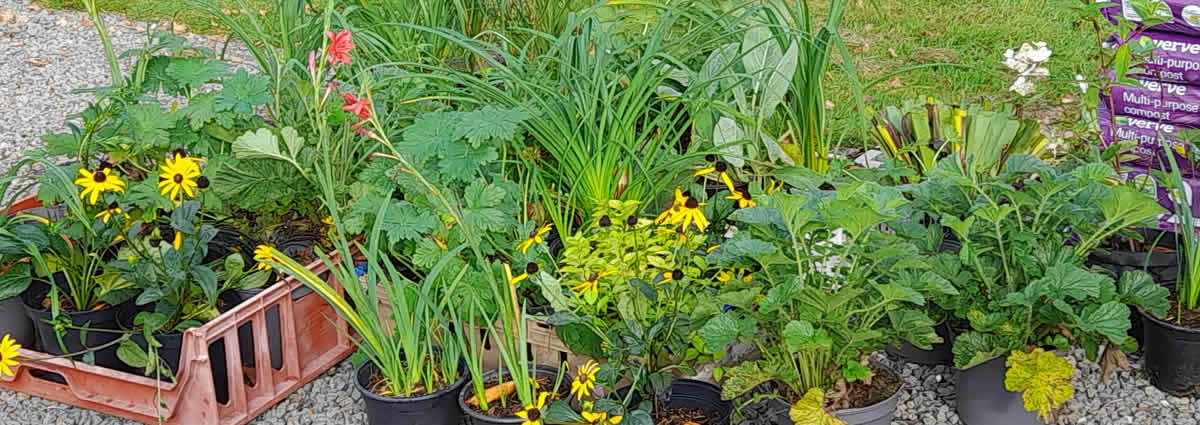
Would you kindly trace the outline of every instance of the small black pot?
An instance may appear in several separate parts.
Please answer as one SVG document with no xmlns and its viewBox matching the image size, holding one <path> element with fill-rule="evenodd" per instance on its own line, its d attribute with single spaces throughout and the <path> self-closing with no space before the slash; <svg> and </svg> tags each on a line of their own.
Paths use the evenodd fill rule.
<svg viewBox="0 0 1200 425">
<path fill-rule="evenodd" d="M 226 349 L 223 338 L 209 346 L 208 353 L 216 398 L 219 403 L 227 403 L 229 399 L 229 387 Z M 179 333 L 157 335 L 153 337 L 162 345 L 157 350 L 157 355 L 173 375 L 177 375 L 180 367 L 184 334 Z M 138 311 L 131 308 L 120 311 L 118 315 L 118 321 L 124 329 L 132 331 L 134 320 Z M 130 340 L 139 346 L 144 353 L 148 350 L 148 343 L 140 331 L 130 336 Z M 122 362 L 120 369 L 134 374 L 143 375 L 154 378 L 155 373 L 145 374 L 145 369 L 132 367 Z"/>
<path fill-rule="evenodd" d="M 699 409 L 716 414 L 716 420 L 700 425 L 729 425 L 733 407 L 732 401 L 722 399 L 721 388 L 708 382 L 691 379 L 680 378 L 672 381 L 666 403 L 667 408 Z M 640 392 L 635 392 L 630 399 L 629 408 L 636 408 L 644 399 Z M 628 386 L 617 390 L 617 394 L 623 399 L 630 389 Z"/>
<path fill-rule="evenodd" d="M 356 372 L 354 386 L 364 398 L 368 419 L 367 423 L 371 425 L 461 425 L 463 418 L 463 410 L 456 401 L 469 377 L 465 362 L 460 362 L 460 377 L 448 387 L 433 393 L 418 397 L 406 398 L 381 396 L 365 388 L 371 376 L 379 369 L 373 362 L 368 361 L 360 365 Z"/>
<path fill-rule="evenodd" d="M 950 365 L 953 359 L 952 349 L 954 334 L 948 322 L 942 322 L 934 327 L 936 334 L 942 338 L 943 342 L 934 344 L 930 350 L 922 349 L 905 340 L 901 340 L 901 345 L 898 347 L 890 345 L 886 346 L 885 351 L 890 354 L 898 357 L 907 362 L 924 365 Z"/>
<path fill-rule="evenodd" d="M 53 319 L 52 312 L 40 309 L 42 302 L 50 291 L 49 285 L 42 282 L 33 282 L 30 287 L 22 296 L 23 306 L 28 319 L 32 321 L 35 332 L 36 345 L 41 351 L 53 355 L 63 355 L 69 353 L 76 353 L 102 346 L 117 340 L 123 334 L 116 332 L 104 332 L 100 330 L 121 330 L 116 316 L 119 311 L 130 308 L 130 303 L 105 307 L 99 310 L 82 312 L 65 312 L 60 314 L 67 317 L 73 326 L 90 328 L 84 337 L 84 331 L 71 328 L 65 330 L 62 339 L 66 352 L 60 344 L 53 325 L 47 323 Z M 93 351 L 94 365 L 119 370 L 125 370 L 124 365 L 117 357 L 117 343 L 100 349 Z M 77 361 L 82 361 L 84 355 L 77 355 L 70 358 Z"/>
<path fill-rule="evenodd" d="M 1006 370 L 1006 357 L 999 357 L 967 369 L 958 370 L 956 381 L 957 414 L 966 425 L 1045 425 L 1034 412 L 1024 409 L 1021 393 L 1006 390 L 1004 382 Z"/>
<path fill-rule="evenodd" d="M 1200 329 L 1185 328 L 1163 321 L 1144 311 L 1139 309 L 1139 315 L 1144 319 L 1144 369 L 1149 376 L 1150 383 L 1166 393 L 1181 397 L 1200 397 Z"/>
<path fill-rule="evenodd" d="M 35 347 L 36 341 L 36 334 L 34 325 L 26 312 L 20 297 L 15 296 L 0 301 L 0 336 L 7 334 L 11 336 L 17 343 L 25 347 Z"/>
<path fill-rule="evenodd" d="M 464 415 L 464 425 L 519 425 L 526 420 L 516 417 L 498 418 L 485 415 L 477 411 L 465 402 L 475 395 L 472 386 L 463 386 L 458 393 L 458 405 Z M 547 378 L 556 379 L 558 375 L 558 369 L 553 367 L 538 365 L 534 371 L 535 378 Z M 551 393 L 565 393 L 566 386 L 571 382 L 570 377 L 564 376 L 560 383 L 560 387 Z M 485 383 L 498 376 L 498 370 L 493 369 L 484 374 L 482 379 Z M 509 372 L 505 372 L 506 377 Z"/>
</svg>

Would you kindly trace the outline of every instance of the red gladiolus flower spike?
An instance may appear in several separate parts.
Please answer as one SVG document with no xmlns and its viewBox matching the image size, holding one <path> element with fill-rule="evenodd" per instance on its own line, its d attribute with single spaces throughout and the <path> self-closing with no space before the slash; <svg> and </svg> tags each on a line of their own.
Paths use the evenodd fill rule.
<svg viewBox="0 0 1200 425">
<path fill-rule="evenodd" d="M 350 31 L 346 30 L 342 30 L 336 34 L 326 30 L 325 35 L 330 39 L 330 43 L 327 49 L 331 66 L 339 63 L 351 64 L 351 59 L 348 54 L 355 46 L 352 40 L 352 35 Z"/>
<path fill-rule="evenodd" d="M 350 112 L 365 120 L 370 118 L 370 110 L 371 100 L 366 98 L 358 99 L 353 94 L 347 93 L 343 93 L 343 97 L 345 104 L 342 109 L 345 111 Z"/>
</svg>

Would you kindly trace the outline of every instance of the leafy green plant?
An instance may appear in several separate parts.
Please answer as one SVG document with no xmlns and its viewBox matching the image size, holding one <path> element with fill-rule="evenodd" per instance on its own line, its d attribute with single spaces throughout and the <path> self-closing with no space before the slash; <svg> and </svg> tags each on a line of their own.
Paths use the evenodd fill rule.
<svg viewBox="0 0 1200 425">
<path fill-rule="evenodd" d="M 1184 309 L 1195 311 L 1200 310 L 1200 241 L 1193 231 L 1190 235 L 1185 232 L 1178 236 L 1180 257 L 1182 264 L 1180 268 L 1180 275 L 1176 287 L 1177 306 L 1179 310 L 1176 315 L 1177 320 L 1182 320 Z M 1163 149 L 1169 161 L 1170 169 L 1164 173 L 1158 173 L 1159 181 L 1165 181 L 1170 194 L 1170 198 L 1174 203 L 1175 216 L 1180 229 L 1195 229 L 1196 220 L 1191 211 L 1191 206 L 1185 191 L 1187 183 L 1183 177 L 1171 148 L 1164 143 Z"/>
<path fill-rule="evenodd" d="M 1013 155 L 995 177 L 970 172 L 956 160 L 942 160 L 931 176 L 912 188 L 913 203 L 951 231 L 963 245 L 959 253 L 937 253 L 932 257 L 933 271 L 956 287 L 960 297 L 933 297 L 934 302 L 970 326 L 956 338 L 953 349 L 955 367 L 968 368 L 1015 351 L 1024 352 L 1035 346 L 1053 346 L 1063 350 L 1082 345 L 1089 359 L 1095 360 L 1103 344 L 1106 362 L 1121 358 L 1120 349 L 1131 349 L 1134 340 L 1128 336 L 1130 304 L 1158 314 L 1167 310 L 1166 291 L 1143 272 L 1124 273 L 1116 283 L 1104 273 L 1085 268 L 1082 261 L 1109 237 L 1149 223 L 1163 210 L 1151 198 L 1135 189 L 1113 184 L 1114 173 L 1105 163 L 1086 163 L 1075 167 L 1055 168 L 1026 155 Z"/>
<path fill-rule="evenodd" d="M 943 104 L 929 97 L 925 102 L 907 102 L 900 107 L 890 106 L 878 112 L 878 117 L 872 119 L 874 138 L 887 156 L 902 161 L 923 176 L 930 174 L 942 157 L 953 156 L 965 167 L 969 164 L 974 173 L 997 174 L 1010 155 L 1025 154 L 1037 157 L 1044 155 L 1048 140 L 1040 131 L 1040 124 L 1035 120 L 1018 118 L 1013 105 L 969 105 L 964 108 Z"/>
<path fill-rule="evenodd" d="M 792 174 L 786 179 L 796 188 L 759 199 L 760 206 L 735 211 L 731 218 L 739 223 L 739 232 L 708 255 L 707 260 L 719 268 L 755 268 L 755 279 L 752 283 L 733 282 L 722 287 L 717 298 L 732 308 L 727 311 L 694 316 L 709 317 L 698 332 L 704 351 L 721 353 L 727 344 L 739 339 L 755 345 L 764 354 L 761 360 L 746 361 L 724 371 L 723 396 L 733 398 L 771 380 L 783 385 L 780 396 L 799 407 L 811 390 L 831 390 L 836 383 L 850 384 L 868 382 L 872 374 L 864 355 L 903 338 L 925 348 L 941 339 L 932 331 L 933 320 L 922 311 L 928 295 L 957 295 L 952 285 L 928 271 L 929 266 L 918 259 L 916 246 L 897 235 L 880 230 L 881 225 L 903 217 L 901 207 L 907 202 L 899 190 L 868 182 L 846 184 L 833 191 L 823 191 L 801 174 Z M 830 400 L 829 406 L 844 407 L 845 400 Z"/>
</svg>

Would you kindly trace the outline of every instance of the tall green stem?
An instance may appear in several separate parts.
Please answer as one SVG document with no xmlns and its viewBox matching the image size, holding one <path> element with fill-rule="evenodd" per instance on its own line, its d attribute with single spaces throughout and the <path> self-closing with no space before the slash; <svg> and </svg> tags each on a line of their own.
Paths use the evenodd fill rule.
<svg viewBox="0 0 1200 425">
<path fill-rule="evenodd" d="M 122 78 L 120 68 L 108 34 L 107 28 L 100 13 L 96 0 L 84 0 L 84 4 L 87 11 L 94 24 L 103 45 L 107 59 L 109 63 L 112 83 L 113 87 L 121 84 Z"/>
</svg>

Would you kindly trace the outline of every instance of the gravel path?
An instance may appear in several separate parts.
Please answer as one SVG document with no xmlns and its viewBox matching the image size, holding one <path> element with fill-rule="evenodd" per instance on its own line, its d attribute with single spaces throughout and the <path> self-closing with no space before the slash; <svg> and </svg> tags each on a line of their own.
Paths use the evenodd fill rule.
<svg viewBox="0 0 1200 425">
<path fill-rule="evenodd" d="M 0 0 L 0 117 L 0 171 L 6 171 L 25 150 L 41 145 L 40 134 L 64 130 L 66 117 L 81 110 L 92 97 L 87 94 L 72 94 L 70 90 L 107 84 L 109 76 L 99 40 L 85 15 L 78 12 L 54 11 L 34 6 L 27 0 Z M 1074 380 L 1077 393 L 1060 418 L 1062 424 L 1114 424 L 1197 425 L 1200 414 L 1200 401 L 1166 396 L 1149 385 L 1136 357 L 1132 359 L 1134 370 L 1118 372 L 1105 383 L 1100 383 L 1098 366 L 1085 362 L 1079 352 L 1071 354 L 1079 369 Z M 345 362 L 296 393 L 252 423 L 264 425 L 337 424 L 364 424 L 365 420 L 360 396 L 350 386 L 351 367 Z M 895 424 L 961 424 L 954 412 L 954 373 L 950 368 L 906 365 L 900 369 L 906 384 Z M 0 389 L 0 424 L 57 425 L 124 425 L 132 422 Z M 117 52 L 140 46 L 145 40 L 146 23 L 131 22 L 115 15 L 106 17 Z M 189 35 L 195 43 L 216 48 L 220 46 L 220 39 Z M 246 55 L 234 49 L 232 62 L 245 62 Z"/>
</svg>

